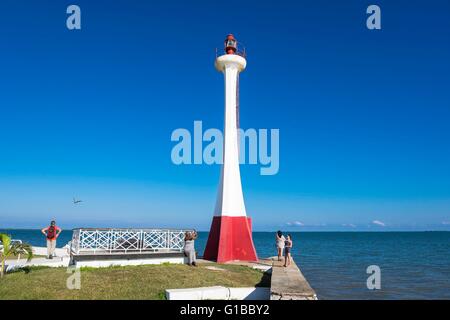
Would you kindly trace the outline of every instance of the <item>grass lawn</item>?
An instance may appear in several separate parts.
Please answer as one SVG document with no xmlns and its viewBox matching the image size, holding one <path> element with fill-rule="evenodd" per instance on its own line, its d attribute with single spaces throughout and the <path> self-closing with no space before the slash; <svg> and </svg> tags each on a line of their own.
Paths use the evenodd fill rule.
<svg viewBox="0 0 450 320">
<path fill-rule="evenodd" d="M 162 265 L 131 266 L 123 267 L 95 268 L 81 268 L 81 290 L 69 290 L 66 286 L 67 279 L 71 274 L 64 268 L 33 267 L 28 270 L 6 274 L 0 281 L 0 299 L 111 299 L 165 299 L 165 289 L 184 288 L 221 285 L 232 287 L 243 287 L 260 286 L 267 287 L 271 284 L 269 278 L 261 271 L 242 266 L 232 265 L 202 264 L 198 267 L 191 267 L 186 265 L 170 264 Z M 222 271 L 211 270 L 204 268 L 207 266 L 214 266 L 226 270 Z"/>
</svg>

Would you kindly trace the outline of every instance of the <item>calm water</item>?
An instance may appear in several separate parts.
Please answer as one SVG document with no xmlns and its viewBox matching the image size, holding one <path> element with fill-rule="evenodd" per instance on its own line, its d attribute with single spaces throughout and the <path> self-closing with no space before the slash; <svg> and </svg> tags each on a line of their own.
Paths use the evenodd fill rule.
<svg viewBox="0 0 450 320">
<path fill-rule="evenodd" d="M 321 299 L 450 299 L 450 232 L 332 232 L 307 232 L 305 233 L 292 233 L 294 241 L 293 256 L 307 279 Z M 275 256 L 274 243 L 274 237 L 273 233 L 255 232 L 253 236 L 258 255 L 262 257 Z M 36 246 L 45 246 L 45 239 L 38 230 L 7 230 L 13 237 L 30 243 Z M 369 291 L 366 286 L 367 275 L 366 268 L 370 265 L 378 265 L 381 269 L 381 290 Z M 207 232 L 199 233 L 199 238 L 196 243 L 197 250 L 202 254 L 207 238 Z M 71 238 L 71 231 L 63 231 L 59 239 L 58 247 L 64 246 Z"/>
</svg>

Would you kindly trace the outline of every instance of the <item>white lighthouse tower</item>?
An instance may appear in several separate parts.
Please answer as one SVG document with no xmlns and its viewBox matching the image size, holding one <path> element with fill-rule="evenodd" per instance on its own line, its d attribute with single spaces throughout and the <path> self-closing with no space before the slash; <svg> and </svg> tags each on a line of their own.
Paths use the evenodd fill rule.
<svg viewBox="0 0 450 320">
<path fill-rule="evenodd" d="M 204 255 L 205 259 L 223 262 L 234 260 L 249 261 L 256 261 L 257 257 L 252 238 L 251 220 L 246 214 L 240 175 L 239 162 L 238 120 L 239 114 L 239 74 L 246 68 L 246 61 L 244 53 L 239 51 L 236 39 L 230 33 L 225 40 L 225 54 L 216 58 L 215 65 L 216 69 L 224 74 L 225 80 L 225 110 L 224 133 L 223 162 L 215 211 Z"/>
</svg>

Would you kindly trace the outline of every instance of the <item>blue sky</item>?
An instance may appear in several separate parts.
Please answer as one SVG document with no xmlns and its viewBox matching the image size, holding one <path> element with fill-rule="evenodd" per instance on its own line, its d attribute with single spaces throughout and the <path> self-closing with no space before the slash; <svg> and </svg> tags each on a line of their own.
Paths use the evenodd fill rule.
<svg viewBox="0 0 450 320">
<path fill-rule="evenodd" d="M 278 128 L 280 132 L 280 172 L 273 176 L 260 176 L 259 166 L 241 166 L 243 186 L 248 214 L 253 218 L 255 230 L 291 229 L 298 230 L 450 230 L 450 25 L 448 1 L 226 1 L 34 1 L 13 0 L 0 2 L 0 227 L 40 227 L 54 216 L 63 227 L 88 226 L 119 226 L 194 227 L 207 231 L 212 217 L 220 169 L 217 165 L 175 166 L 171 161 L 171 132 L 178 128 L 192 129 L 194 120 L 202 120 L 204 128 L 223 128 L 223 78 L 214 68 L 215 47 L 221 47 L 225 34 L 232 33 L 247 47 L 248 65 L 240 80 L 240 123 L 243 128 Z M 82 14 L 82 30 L 70 31 L 66 28 L 66 7 L 71 4 L 80 5 Z M 371 31 L 366 28 L 366 7 L 378 3 L 382 13 L 382 30 Z M 85 201 L 75 207 L 71 201 L 74 196 Z"/>
</svg>

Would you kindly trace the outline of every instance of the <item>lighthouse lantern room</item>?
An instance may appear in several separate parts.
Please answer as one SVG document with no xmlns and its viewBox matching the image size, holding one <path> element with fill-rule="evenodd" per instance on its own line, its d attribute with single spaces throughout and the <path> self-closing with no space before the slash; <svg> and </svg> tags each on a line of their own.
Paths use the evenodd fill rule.
<svg viewBox="0 0 450 320">
<path fill-rule="evenodd" d="M 229 34 L 225 40 L 225 52 L 228 54 L 235 54 L 237 50 L 237 42 L 236 40 L 232 34 Z"/>
</svg>

